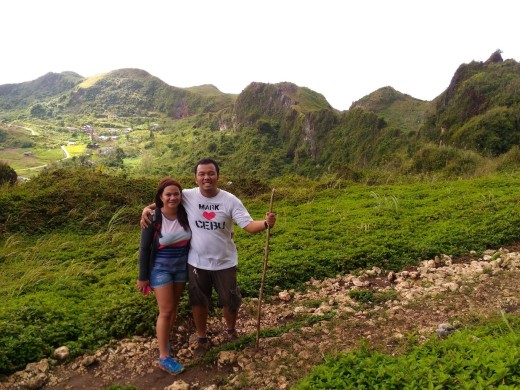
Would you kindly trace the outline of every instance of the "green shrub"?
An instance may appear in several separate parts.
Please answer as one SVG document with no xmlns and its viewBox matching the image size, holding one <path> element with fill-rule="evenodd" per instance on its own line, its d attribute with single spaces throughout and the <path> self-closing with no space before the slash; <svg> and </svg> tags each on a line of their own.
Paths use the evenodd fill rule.
<svg viewBox="0 0 520 390">
<path fill-rule="evenodd" d="M 498 156 L 510 150 L 512 146 L 520 144 L 520 122 L 519 117 L 520 109 L 517 105 L 513 107 L 497 107 L 489 110 L 483 114 L 475 116 L 461 127 L 453 134 L 452 139 L 455 145 L 462 148 L 478 151 L 484 155 L 493 156 Z"/>
<path fill-rule="evenodd" d="M 365 347 L 351 352 L 327 358 L 324 364 L 314 368 L 311 374 L 294 387 L 295 390 L 312 389 L 452 389 L 467 389 L 490 388 L 515 389 L 520 386 L 520 338 L 518 334 L 520 327 L 520 319 L 513 317 L 505 320 L 514 324 L 515 330 L 503 324 L 492 324 L 478 328 L 462 330 L 445 340 L 431 339 L 423 345 L 416 346 L 404 355 L 392 356 Z"/>
<path fill-rule="evenodd" d="M 11 373 L 28 363 L 50 355 L 55 348 L 64 344 L 69 346 L 74 354 L 91 350 L 113 339 L 139 334 L 150 335 L 154 333 L 157 308 L 154 297 L 142 297 L 135 289 L 140 230 L 137 223 L 143 206 L 151 201 L 158 179 L 128 179 L 121 175 L 111 175 L 91 169 L 49 171 L 28 183 L 0 190 L 0 219 L 3 232 L 0 251 L 0 373 Z M 300 289 L 312 278 L 321 279 L 377 266 L 385 270 L 396 270 L 443 253 L 456 256 L 474 250 L 499 247 L 514 242 L 520 235 L 520 206 L 518 202 L 519 174 L 512 172 L 476 179 L 447 181 L 411 182 L 405 184 L 368 186 L 329 177 L 316 181 L 292 175 L 271 184 L 276 187 L 274 209 L 279 218 L 271 234 L 265 294 L 274 294 L 277 289 Z M 236 227 L 235 238 L 239 254 L 239 283 L 244 296 L 257 297 L 263 268 L 265 234 L 251 235 Z M 262 219 L 269 206 L 270 190 L 254 198 L 244 197 L 244 202 L 254 219 Z M 363 304 L 372 304 L 393 298 L 389 295 L 359 291 L 358 301 Z M 189 317 L 189 308 L 184 293 L 179 316 Z"/>
<path fill-rule="evenodd" d="M 515 145 L 506 153 L 501 156 L 498 160 L 498 169 L 501 171 L 509 171 L 517 169 L 520 167 L 520 146 Z"/>
<path fill-rule="evenodd" d="M 387 291 L 362 290 L 351 290 L 347 293 L 351 298 L 363 304 L 379 304 L 386 301 L 396 299 L 397 295 L 395 291 L 385 292 Z"/>
<path fill-rule="evenodd" d="M 17 179 L 17 175 L 16 171 L 7 164 L 7 163 L 0 161 L 0 186 L 6 183 L 10 185 L 14 185 L 16 183 Z"/>
</svg>

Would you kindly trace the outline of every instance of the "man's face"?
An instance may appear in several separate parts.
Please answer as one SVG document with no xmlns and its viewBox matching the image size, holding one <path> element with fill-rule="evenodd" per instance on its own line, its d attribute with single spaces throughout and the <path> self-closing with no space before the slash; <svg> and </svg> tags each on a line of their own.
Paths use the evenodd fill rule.
<svg viewBox="0 0 520 390">
<path fill-rule="evenodd" d="M 196 175 L 196 182 L 200 189 L 205 191 L 209 191 L 217 189 L 218 175 L 214 164 L 201 164 L 197 166 Z"/>
</svg>

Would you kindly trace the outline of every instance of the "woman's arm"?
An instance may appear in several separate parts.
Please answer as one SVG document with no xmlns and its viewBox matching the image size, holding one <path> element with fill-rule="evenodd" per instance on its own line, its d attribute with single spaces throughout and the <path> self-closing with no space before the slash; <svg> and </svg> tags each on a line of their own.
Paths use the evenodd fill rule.
<svg viewBox="0 0 520 390">
<path fill-rule="evenodd" d="M 151 253 L 155 228 L 151 223 L 147 228 L 141 230 L 141 236 L 139 252 L 139 275 L 138 280 L 143 281 L 148 280 L 150 275 Z"/>
</svg>

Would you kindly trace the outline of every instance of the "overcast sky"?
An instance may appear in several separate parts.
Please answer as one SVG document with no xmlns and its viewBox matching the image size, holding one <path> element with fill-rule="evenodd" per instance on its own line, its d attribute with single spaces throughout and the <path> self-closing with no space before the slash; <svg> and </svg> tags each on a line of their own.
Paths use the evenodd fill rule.
<svg viewBox="0 0 520 390">
<path fill-rule="evenodd" d="M 48 72 L 73 71 L 87 77 L 121 68 L 137 68 L 145 70 L 172 86 L 183 87 L 212 84 L 225 93 L 239 93 L 252 81 L 270 83 L 288 81 L 323 94 L 332 106 L 341 110 L 348 109 L 352 102 L 384 86 L 391 86 L 401 92 L 423 100 L 431 100 L 445 90 L 459 64 L 486 60 L 496 49 L 501 49 L 503 58 L 520 61 L 520 30 L 518 26 L 520 2 L 509 0 L 484 1 L 480 0 L 363 0 L 359 1 L 335 0 L 142 0 L 9 0 L 0 2 L 0 35 L 1 39 L 0 84 L 17 83 L 34 80 Z"/>
</svg>

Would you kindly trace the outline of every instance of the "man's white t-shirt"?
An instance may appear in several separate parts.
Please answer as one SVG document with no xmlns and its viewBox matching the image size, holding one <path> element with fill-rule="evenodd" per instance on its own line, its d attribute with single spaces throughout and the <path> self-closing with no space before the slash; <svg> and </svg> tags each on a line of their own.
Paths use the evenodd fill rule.
<svg viewBox="0 0 520 390">
<path fill-rule="evenodd" d="M 233 220 L 239 227 L 243 228 L 253 221 L 250 215 L 240 200 L 232 194 L 220 189 L 216 196 L 209 198 L 202 195 L 198 187 L 196 188 L 183 190 L 183 204 L 187 212 L 190 227 L 192 232 L 191 245 L 188 258 L 188 265 L 207 270 L 222 270 L 238 265 L 238 256 L 235 244 L 231 236 L 233 231 Z"/>
</svg>

